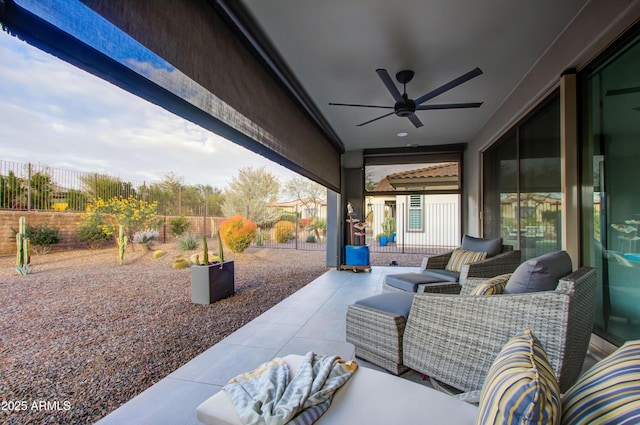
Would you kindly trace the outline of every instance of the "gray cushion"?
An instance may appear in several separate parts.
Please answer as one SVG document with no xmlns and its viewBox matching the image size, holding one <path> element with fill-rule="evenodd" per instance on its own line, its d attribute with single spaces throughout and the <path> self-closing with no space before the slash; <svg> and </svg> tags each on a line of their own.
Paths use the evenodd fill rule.
<svg viewBox="0 0 640 425">
<path fill-rule="evenodd" d="M 389 292 L 358 300 L 355 304 L 364 306 L 384 311 L 407 318 L 413 301 L 414 294 L 409 292 Z"/>
<path fill-rule="evenodd" d="M 459 282 L 459 272 L 450 271 L 439 269 L 425 269 L 422 274 L 430 276 L 437 279 L 435 282 Z"/>
<path fill-rule="evenodd" d="M 506 294 L 522 293 L 555 290 L 560 279 L 572 272 L 572 264 L 571 259 L 566 251 L 556 251 L 528 260 L 520 265 L 513 273 L 506 286 L 504 292 Z"/>
<path fill-rule="evenodd" d="M 467 235 L 464 235 L 461 246 L 461 248 L 468 251 L 481 252 L 487 252 L 487 257 L 492 257 L 501 253 L 502 251 L 502 238 L 488 239 L 478 238 Z"/>
<path fill-rule="evenodd" d="M 385 276 L 385 283 L 390 286 L 410 292 L 416 292 L 419 284 L 442 282 L 443 280 L 437 277 L 420 273 L 404 273 Z"/>
</svg>

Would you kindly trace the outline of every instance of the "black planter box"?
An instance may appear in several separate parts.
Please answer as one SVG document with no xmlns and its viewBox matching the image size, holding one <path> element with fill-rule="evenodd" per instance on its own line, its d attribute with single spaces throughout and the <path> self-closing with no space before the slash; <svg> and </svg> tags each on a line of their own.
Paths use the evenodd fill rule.
<svg viewBox="0 0 640 425">
<path fill-rule="evenodd" d="M 218 263 L 206 266 L 191 266 L 191 297 L 192 303 L 203 304 L 210 304 L 216 301 L 230 296 L 234 294 L 234 261 L 224 261 L 222 266 Z"/>
</svg>

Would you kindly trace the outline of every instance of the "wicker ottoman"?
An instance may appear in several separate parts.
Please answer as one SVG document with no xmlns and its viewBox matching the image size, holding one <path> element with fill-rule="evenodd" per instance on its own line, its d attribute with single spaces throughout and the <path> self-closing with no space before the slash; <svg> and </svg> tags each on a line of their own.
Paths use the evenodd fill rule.
<svg viewBox="0 0 640 425">
<path fill-rule="evenodd" d="M 346 340 L 354 345 L 356 356 L 379 366 L 396 375 L 403 373 L 409 369 L 403 365 L 403 337 L 406 321 L 413 301 L 414 293 L 404 292 L 389 292 L 362 299 L 348 307 L 346 319 Z"/>
</svg>

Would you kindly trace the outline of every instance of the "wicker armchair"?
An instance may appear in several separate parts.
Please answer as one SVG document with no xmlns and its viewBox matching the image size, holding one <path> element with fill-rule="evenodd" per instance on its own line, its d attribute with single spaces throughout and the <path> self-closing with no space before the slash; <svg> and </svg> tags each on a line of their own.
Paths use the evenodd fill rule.
<svg viewBox="0 0 640 425">
<path fill-rule="evenodd" d="M 562 278 L 554 291 L 506 295 L 476 296 L 468 295 L 483 279 L 470 278 L 465 281 L 460 295 L 416 294 L 408 317 L 403 337 L 403 364 L 408 367 L 462 391 L 475 391 L 481 389 L 487 372 L 503 346 L 512 336 L 526 328 L 531 328 L 543 345 L 559 381 L 561 391 L 566 391 L 579 376 L 589 343 L 595 314 L 597 279 L 595 269 L 584 267 Z"/>
<path fill-rule="evenodd" d="M 478 262 L 462 265 L 458 282 L 446 282 L 430 283 L 418 285 L 417 292 L 434 292 L 455 294 L 460 293 L 462 284 L 469 278 L 488 278 L 504 274 L 511 273 L 521 264 L 521 251 L 513 249 L 512 245 L 502 245 L 502 253 Z M 445 270 L 453 251 L 442 254 L 424 258 L 421 266 L 422 274 L 428 274 L 430 270 Z M 401 291 L 403 290 L 387 284 L 385 279 L 382 288 L 383 292 L 388 292 Z M 403 276 L 401 275 L 390 275 L 393 276 Z M 431 289 L 424 289 L 427 287 Z"/>
</svg>

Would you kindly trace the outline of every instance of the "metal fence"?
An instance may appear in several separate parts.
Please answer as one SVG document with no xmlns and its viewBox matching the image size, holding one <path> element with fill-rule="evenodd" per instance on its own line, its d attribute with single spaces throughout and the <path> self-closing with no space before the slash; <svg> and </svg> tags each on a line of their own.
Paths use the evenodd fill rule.
<svg viewBox="0 0 640 425">
<path fill-rule="evenodd" d="M 303 205 L 287 206 L 274 206 L 270 208 L 278 219 L 259 227 L 257 236 L 254 242 L 255 246 L 261 246 L 273 248 L 282 248 L 308 250 L 326 250 L 326 203 L 322 202 L 315 211 L 311 211 Z"/>
<path fill-rule="evenodd" d="M 149 187 L 145 181 L 126 181 L 108 174 L 90 173 L 54 168 L 40 164 L 22 163 L 0 160 L 0 209 L 52 211 L 84 211 L 87 205 L 95 198 L 108 199 L 115 197 L 126 197 L 130 196 L 148 198 L 144 200 L 154 201 L 149 193 Z"/>
<path fill-rule="evenodd" d="M 121 197 L 132 197 L 158 203 L 158 215 L 166 217 L 184 216 L 191 217 L 197 228 L 208 234 L 207 229 L 196 217 L 202 217 L 205 224 L 211 220 L 211 229 L 224 218 L 215 213 L 210 198 L 200 189 L 204 186 L 187 186 L 168 188 L 144 181 L 124 180 L 118 177 L 105 174 L 83 172 L 61 169 L 38 164 L 12 162 L 0 160 L 0 210 L 19 211 L 84 212 L 88 204 L 99 198 L 105 200 Z M 258 246 L 312 250 L 324 250 L 326 246 L 326 199 L 311 203 L 307 202 L 296 205 L 278 205 L 268 207 L 270 219 L 266 220 L 260 227 L 254 244 Z"/>
</svg>

